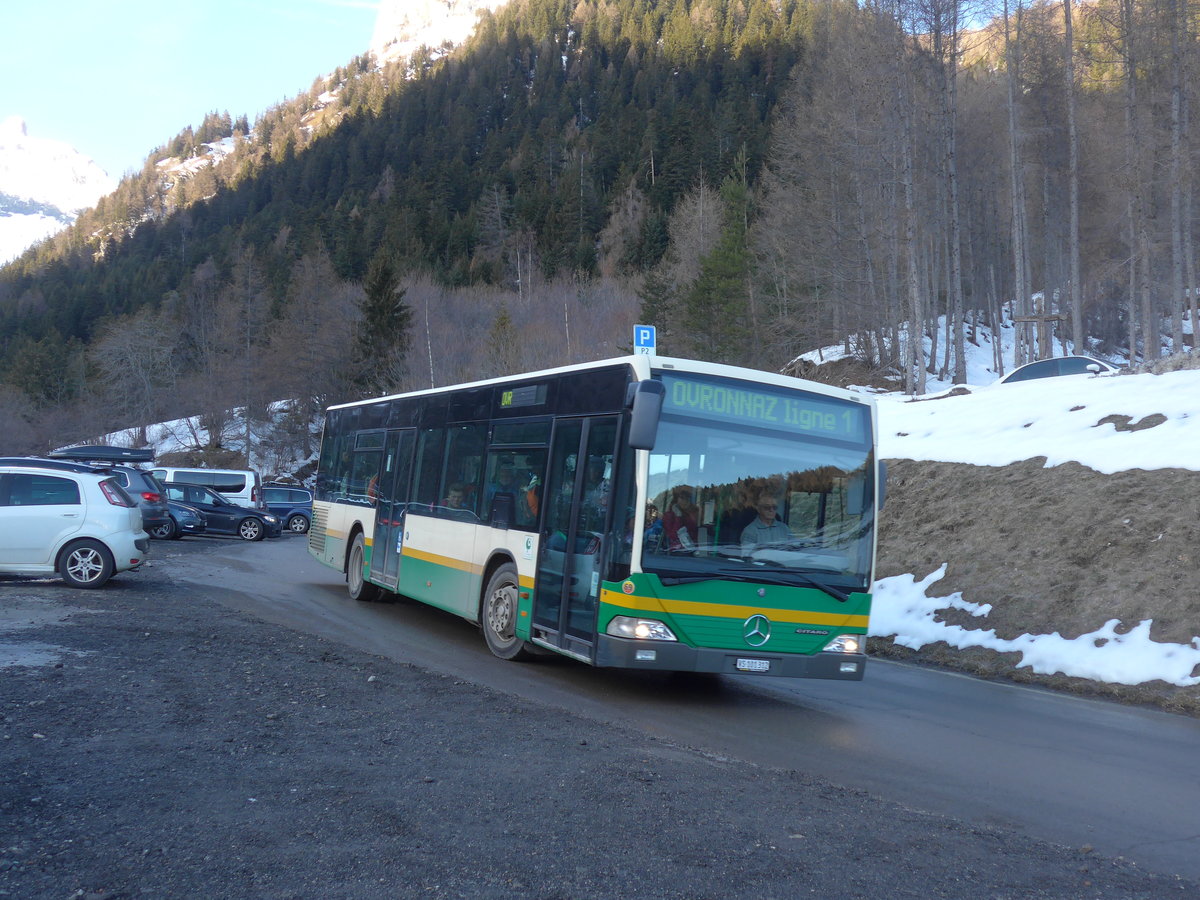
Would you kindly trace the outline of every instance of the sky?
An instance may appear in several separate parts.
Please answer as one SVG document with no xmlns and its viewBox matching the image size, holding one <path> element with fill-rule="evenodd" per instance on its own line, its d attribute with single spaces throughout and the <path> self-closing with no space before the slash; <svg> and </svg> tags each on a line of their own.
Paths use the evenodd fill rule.
<svg viewBox="0 0 1200 900">
<path fill-rule="evenodd" d="M 1155 375 L 1075 375 L 998 385 L 986 366 L 992 353 L 985 346 L 968 367 L 972 393 L 938 402 L 913 402 L 903 395 L 879 395 L 880 458 L 926 460 L 998 466 L 1045 455 L 1048 467 L 1074 460 L 1104 474 L 1135 469 L 1175 468 L 1200 470 L 1200 369 Z M 1187 644 L 1158 643 L 1149 638 L 1151 620 L 1132 624 L 1127 634 L 1116 634 L 1117 620 L 1095 622 L 1094 630 L 1070 641 L 1057 634 L 1027 634 L 1012 640 L 999 639 L 986 625 L 990 607 L 937 588 L 947 569 L 944 564 L 919 582 L 912 574 L 882 579 L 874 584 L 870 634 L 890 637 L 898 644 L 915 649 L 943 640 L 954 648 L 981 647 L 1022 654 L 1017 666 L 1041 674 L 1059 673 L 1103 682 L 1132 685 L 1159 679 L 1182 687 L 1200 683 L 1191 673 L 1200 662 L 1200 635 Z M 1155 412 L 1166 416 L 1166 422 L 1144 430 L 1119 432 L 1113 427 L 1093 427 L 1106 414 L 1127 415 L 1135 422 Z M 937 621 L 937 611 L 957 607 L 980 620 L 970 629 Z M 953 387 L 948 383 L 935 383 L 927 397 Z"/>
<path fill-rule="evenodd" d="M 29 135 L 63 141 L 97 162 L 114 180 L 139 169 L 150 152 L 190 125 L 199 126 L 207 112 L 227 110 L 234 119 L 245 113 L 252 125 L 259 113 L 308 89 L 315 80 L 370 49 L 379 0 L 209 0 L 205 3 L 165 3 L 160 0 L 11 0 L 5 4 L 0 39 L 0 82 L 9 88 L 0 97 L 0 121 L 16 115 L 25 120 Z"/>
</svg>

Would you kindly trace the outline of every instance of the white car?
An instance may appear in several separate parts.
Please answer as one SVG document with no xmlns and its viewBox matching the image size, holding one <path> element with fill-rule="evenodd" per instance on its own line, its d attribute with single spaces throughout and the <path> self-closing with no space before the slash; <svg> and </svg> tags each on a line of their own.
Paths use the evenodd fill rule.
<svg viewBox="0 0 1200 900">
<path fill-rule="evenodd" d="M 1066 375 L 1087 374 L 1097 375 L 1106 372 L 1116 371 L 1114 366 L 1090 357 L 1077 355 L 1039 360 L 1021 366 L 999 379 L 999 384 L 1005 384 L 1034 379 Z"/>
<path fill-rule="evenodd" d="M 59 573 L 68 586 L 97 589 L 116 573 L 137 568 L 146 559 L 150 538 L 143 529 L 141 513 L 136 502 L 103 467 L 33 458 L 0 458 L 0 573 L 22 575 Z"/>
</svg>

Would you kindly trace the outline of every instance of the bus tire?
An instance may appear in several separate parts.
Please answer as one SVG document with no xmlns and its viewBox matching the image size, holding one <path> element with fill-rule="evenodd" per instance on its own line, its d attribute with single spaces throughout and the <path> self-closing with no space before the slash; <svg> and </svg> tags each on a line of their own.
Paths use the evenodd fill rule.
<svg viewBox="0 0 1200 900">
<path fill-rule="evenodd" d="M 354 537 L 349 555 L 346 572 L 348 588 L 351 599 L 362 602 L 373 602 L 379 600 L 382 594 L 382 589 L 366 580 L 364 575 L 365 565 L 365 539 L 362 533 L 358 532 Z"/>
<path fill-rule="evenodd" d="M 480 622 L 488 647 L 495 656 L 508 660 L 523 660 L 531 657 L 524 641 L 516 636 L 515 629 L 517 615 L 519 585 L 517 569 L 512 563 L 504 563 L 493 572 L 486 586 L 481 607 Z"/>
</svg>

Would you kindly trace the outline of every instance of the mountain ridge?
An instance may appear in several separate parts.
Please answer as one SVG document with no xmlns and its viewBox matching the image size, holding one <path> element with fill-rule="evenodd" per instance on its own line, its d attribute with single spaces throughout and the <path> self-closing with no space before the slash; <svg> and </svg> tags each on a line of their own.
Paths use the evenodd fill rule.
<svg viewBox="0 0 1200 900">
<path fill-rule="evenodd" d="M 65 142 L 29 135 L 25 119 L 14 116 L 0 122 L 0 265 L 14 259 L 30 246 L 54 234 L 73 223 L 81 211 L 94 206 L 99 199 L 115 189 L 115 182 L 92 159 Z"/>
</svg>

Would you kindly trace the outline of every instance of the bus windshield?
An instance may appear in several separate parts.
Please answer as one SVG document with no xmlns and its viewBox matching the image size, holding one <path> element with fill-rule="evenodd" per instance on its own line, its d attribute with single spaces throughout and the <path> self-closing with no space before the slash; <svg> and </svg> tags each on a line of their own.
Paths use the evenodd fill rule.
<svg viewBox="0 0 1200 900">
<path fill-rule="evenodd" d="M 820 587 L 843 600 L 849 591 L 868 591 L 873 561 L 874 467 L 868 406 L 818 394 L 780 389 L 746 381 L 661 374 L 667 390 L 655 448 L 649 455 L 646 527 L 640 568 L 669 582 L 715 578 Z"/>
</svg>

